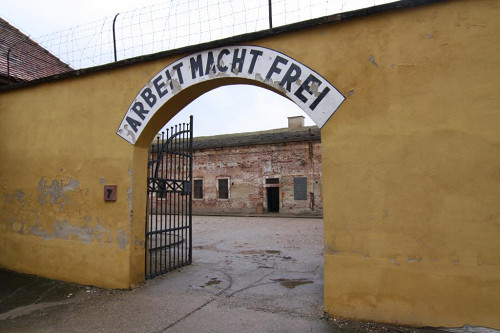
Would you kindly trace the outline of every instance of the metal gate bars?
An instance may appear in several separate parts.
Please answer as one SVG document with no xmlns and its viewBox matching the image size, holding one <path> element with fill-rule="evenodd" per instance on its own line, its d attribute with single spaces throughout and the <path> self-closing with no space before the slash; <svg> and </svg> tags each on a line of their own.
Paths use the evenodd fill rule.
<svg viewBox="0 0 500 333">
<path fill-rule="evenodd" d="M 151 145 L 148 161 L 148 186 L 147 190 L 148 198 L 146 218 L 146 231 L 145 235 L 146 245 L 145 275 L 146 279 L 156 276 L 192 263 L 192 195 L 191 191 L 192 177 L 193 153 L 192 139 L 193 135 L 193 119 L 191 115 L 189 124 L 184 123 L 172 127 L 158 136 L 155 143 Z"/>
</svg>

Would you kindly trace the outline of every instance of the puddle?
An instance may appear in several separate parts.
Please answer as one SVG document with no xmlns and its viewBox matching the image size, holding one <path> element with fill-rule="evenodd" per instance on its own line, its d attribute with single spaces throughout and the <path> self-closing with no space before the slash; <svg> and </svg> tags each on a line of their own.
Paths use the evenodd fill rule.
<svg viewBox="0 0 500 333">
<path fill-rule="evenodd" d="M 217 248 L 213 244 L 211 245 L 205 245 L 193 246 L 192 249 L 195 250 L 212 250 L 217 251 Z"/>
<path fill-rule="evenodd" d="M 248 250 L 246 251 L 242 251 L 238 252 L 238 254 L 249 255 L 268 254 L 273 255 L 277 255 L 281 254 L 281 251 L 277 250 Z"/>
<path fill-rule="evenodd" d="M 203 288 L 207 286 L 216 285 L 217 285 L 221 283 L 222 281 L 217 278 L 211 278 L 208 282 L 204 283 L 206 284 L 199 287 Z"/>
<path fill-rule="evenodd" d="M 312 284 L 314 282 L 313 281 L 301 278 L 302 279 L 286 279 L 280 278 L 282 279 L 271 279 L 271 280 L 276 282 L 280 282 L 281 285 L 289 289 L 292 289 L 300 285 L 308 284 Z"/>
</svg>

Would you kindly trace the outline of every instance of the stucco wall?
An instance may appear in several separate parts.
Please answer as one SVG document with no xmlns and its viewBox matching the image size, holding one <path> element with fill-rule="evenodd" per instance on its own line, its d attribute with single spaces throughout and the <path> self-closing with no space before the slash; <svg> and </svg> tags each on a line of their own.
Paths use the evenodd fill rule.
<svg viewBox="0 0 500 333">
<path fill-rule="evenodd" d="M 348 22 L 333 29 L 319 29 L 308 41 L 312 45 L 323 41 L 332 51 L 319 68 L 334 63 L 330 74 L 341 91 L 351 95 L 323 131 L 323 176 L 325 228 L 325 308 L 330 314 L 417 325 L 461 326 L 465 324 L 500 328 L 500 217 L 499 213 L 500 183 L 500 42 L 499 1 L 449 1 L 399 12 L 382 14 Z"/>
<path fill-rule="evenodd" d="M 500 4 L 495 0 L 458 0 L 381 13 L 256 40 L 252 43 L 277 50 L 311 67 L 335 85 L 348 98 L 322 131 L 324 224 L 325 228 L 325 310 L 332 315 L 414 325 L 459 326 L 466 324 L 500 328 L 500 221 L 498 200 L 500 196 L 500 46 Z M 144 275 L 144 230 L 147 148 L 154 135 L 171 116 L 202 93 L 219 85 L 242 82 L 235 80 L 216 80 L 181 91 L 153 117 L 134 147 L 114 134 L 126 110 L 143 85 L 164 67 L 182 56 L 177 56 L 110 69 L 83 76 L 0 93 L 0 155 L 2 159 L 0 166 L 0 266 L 68 281 L 117 288 L 127 287 L 141 282 Z M 118 201 L 103 202 L 103 184 L 118 184 Z"/>
<path fill-rule="evenodd" d="M 0 150 L 2 158 L 0 165 L 1 218 L 0 265 L 7 268 L 64 280 L 110 287 L 128 287 L 130 246 L 136 241 L 130 239 L 131 216 L 129 207 L 132 203 L 132 183 L 133 171 L 130 159 L 132 148 L 122 144 L 121 139 L 105 133 L 114 131 L 122 109 L 127 107 L 126 102 L 109 96 L 112 89 L 109 72 L 78 79 L 71 79 L 0 94 L 1 132 Z M 109 203 L 103 200 L 103 184 L 118 184 L 118 201 Z M 120 73 L 114 73 L 116 79 L 120 78 Z"/>
</svg>

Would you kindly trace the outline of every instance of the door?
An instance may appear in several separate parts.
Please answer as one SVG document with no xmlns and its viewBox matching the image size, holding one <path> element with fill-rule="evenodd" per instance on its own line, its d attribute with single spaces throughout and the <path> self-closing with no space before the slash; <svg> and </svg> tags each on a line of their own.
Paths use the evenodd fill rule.
<svg viewBox="0 0 500 333">
<path fill-rule="evenodd" d="M 268 187 L 266 188 L 267 196 L 267 202 L 268 212 L 277 213 L 279 212 L 279 187 Z"/>
<path fill-rule="evenodd" d="M 145 277 L 150 278 L 192 263 L 192 175 L 193 153 L 192 137 L 193 119 L 191 115 L 189 124 L 184 123 L 172 127 L 158 136 L 155 143 L 151 145 L 148 162 L 148 194 L 145 238 L 146 242 L 146 250 Z"/>
</svg>

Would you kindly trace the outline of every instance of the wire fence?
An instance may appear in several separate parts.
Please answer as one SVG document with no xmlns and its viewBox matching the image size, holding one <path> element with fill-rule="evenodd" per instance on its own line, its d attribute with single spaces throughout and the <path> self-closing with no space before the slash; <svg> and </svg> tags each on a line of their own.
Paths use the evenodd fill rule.
<svg viewBox="0 0 500 333">
<path fill-rule="evenodd" d="M 88 68 L 130 58 L 202 43 L 242 34 L 254 32 L 324 16 L 394 1 L 394 0 L 234 0 L 169 0 L 158 4 L 140 8 L 92 22 L 35 38 L 38 44 L 47 50 L 73 69 Z M 15 65 L 12 59 L 7 58 L 11 71 Z M 43 71 L 35 78 L 47 76 Z M 0 57 L 9 56 L 0 53 Z"/>
</svg>

